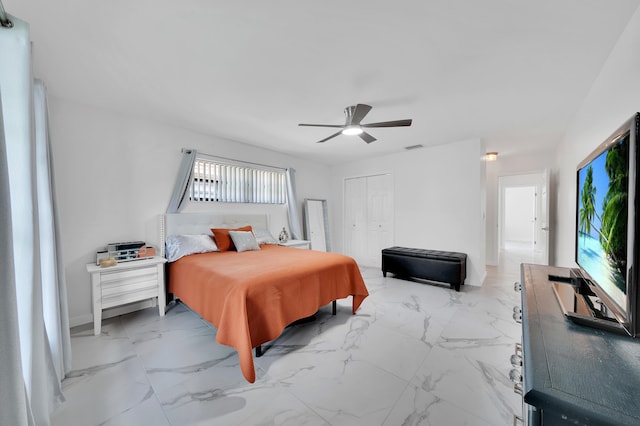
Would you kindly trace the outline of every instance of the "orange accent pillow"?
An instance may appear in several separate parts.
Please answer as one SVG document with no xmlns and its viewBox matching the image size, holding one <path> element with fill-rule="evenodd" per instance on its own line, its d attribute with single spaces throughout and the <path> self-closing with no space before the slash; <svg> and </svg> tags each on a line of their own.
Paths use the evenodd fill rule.
<svg viewBox="0 0 640 426">
<path fill-rule="evenodd" d="M 216 244 L 221 252 L 225 252 L 231 250 L 235 250 L 235 247 L 228 231 L 247 231 L 252 232 L 252 228 L 251 225 L 233 229 L 223 228 L 212 228 L 211 231 L 214 236 Z"/>
</svg>

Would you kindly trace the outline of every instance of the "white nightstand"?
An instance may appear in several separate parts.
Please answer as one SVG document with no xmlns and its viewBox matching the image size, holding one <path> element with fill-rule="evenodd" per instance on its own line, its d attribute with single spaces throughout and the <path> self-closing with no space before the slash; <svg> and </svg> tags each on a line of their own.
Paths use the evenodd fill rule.
<svg viewBox="0 0 640 426">
<path fill-rule="evenodd" d="M 308 240 L 289 240 L 286 242 L 280 242 L 279 245 L 284 246 L 298 248 L 306 249 L 310 249 L 310 243 L 312 243 Z"/>
<path fill-rule="evenodd" d="M 157 297 L 157 301 L 160 317 L 165 315 L 166 300 L 164 280 L 164 264 L 168 260 L 157 256 L 152 258 L 122 262 L 114 266 L 104 268 L 95 264 L 87 264 L 86 268 L 91 277 L 94 325 L 94 334 L 99 335 L 101 331 L 102 310 L 134 302 Z"/>
</svg>

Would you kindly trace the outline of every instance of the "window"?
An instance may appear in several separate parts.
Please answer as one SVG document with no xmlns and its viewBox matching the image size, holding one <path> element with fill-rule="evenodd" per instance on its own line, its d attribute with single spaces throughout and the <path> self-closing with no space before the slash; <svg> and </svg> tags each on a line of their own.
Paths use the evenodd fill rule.
<svg viewBox="0 0 640 426">
<path fill-rule="evenodd" d="M 189 195 L 191 201 L 253 203 L 286 204 L 286 179 L 284 170 L 269 170 L 200 158 L 195 158 L 193 178 L 190 188 Z"/>
</svg>

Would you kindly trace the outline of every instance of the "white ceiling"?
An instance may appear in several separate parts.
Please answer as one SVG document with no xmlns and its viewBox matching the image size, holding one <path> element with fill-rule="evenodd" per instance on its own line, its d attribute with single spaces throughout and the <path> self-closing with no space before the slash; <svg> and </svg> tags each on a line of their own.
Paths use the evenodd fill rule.
<svg viewBox="0 0 640 426">
<path fill-rule="evenodd" d="M 139 0 L 1 0 L 7 12 L 30 23 L 34 50 L 35 75 L 46 82 L 50 95 L 142 117 L 331 164 L 398 151 L 413 144 L 434 145 L 481 137 L 488 150 L 498 150 L 502 155 L 554 146 L 559 142 L 640 0 L 479 0 L 325 1 L 275 0 L 271 1 Z M 334 133 L 334 129 L 298 127 L 298 123 L 344 124 L 343 108 L 356 103 L 368 103 L 374 107 L 363 122 L 413 118 L 413 126 L 369 131 L 379 140 L 367 146 L 358 136 L 339 136 L 321 145 L 314 142 Z"/>
</svg>

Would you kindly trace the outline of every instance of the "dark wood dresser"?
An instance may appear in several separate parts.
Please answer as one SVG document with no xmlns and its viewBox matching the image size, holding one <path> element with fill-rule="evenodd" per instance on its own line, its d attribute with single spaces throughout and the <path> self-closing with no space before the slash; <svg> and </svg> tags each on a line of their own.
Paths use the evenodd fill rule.
<svg viewBox="0 0 640 426">
<path fill-rule="evenodd" d="M 521 270 L 522 309 L 514 308 L 514 317 L 522 322 L 521 366 L 512 371 L 512 377 L 522 382 L 516 384 L 516 390 L 523 394 L 523 423 L 530 425 L 640 425 L 640 340 L 573 323 L 566 319 L 549 280 L 549 275 L 568 276 L 570 269 L 527 264 L 522 264 Z M 515 354 L 516 361 L 520 359 L 520 354 Z"/>
</svg>

